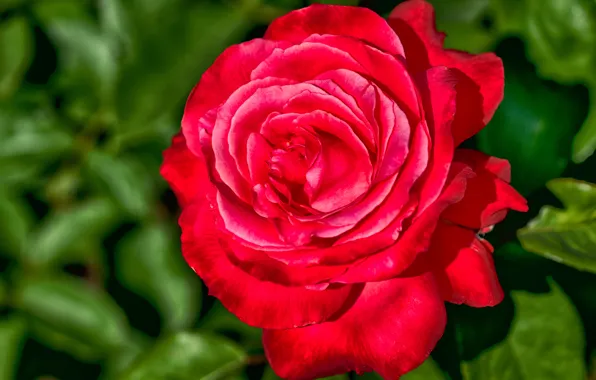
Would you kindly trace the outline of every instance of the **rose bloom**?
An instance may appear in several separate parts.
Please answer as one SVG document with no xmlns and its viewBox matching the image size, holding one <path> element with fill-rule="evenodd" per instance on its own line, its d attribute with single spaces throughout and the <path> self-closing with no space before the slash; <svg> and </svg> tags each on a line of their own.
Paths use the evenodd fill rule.
<svg viewBox="0 0 596 380">
<path fill-rule="evenodd" d="M 484 127 L 503 98 L 504 76 L 501 60 L 493 54 L 472 55 L 442 48 L 444 35 L 435 31 L 433 7 L 421 0 L 410 0 L 398 6 L 386 20 L 366 8 L 314 4 L 274 20 L 264 37 L 229 47 L 206 72 L 188 99 L 182 122 L 182 133 L 174 137 L 172 146 L 166 151 L 161 172 L 173 188 L 183 209 L 180 219 L 183 257 L 225 307 L 246 324 L 262 328 L 265 354 L 276 374 L 285 379 L 312 379 L 352 371 L 376 371 L 385 379 L 395 379 L 423 363 L 442 335 L 446 324 L 445 301 L 475 307 L 495 306 L 504 298 L 493 264 L 491 244 L 478 236 L 503 219 L 508 209 L 526 211 L 526 201 L 509 185 L 510 169 L 507 161 L 457 146 Z"/>
</svg>

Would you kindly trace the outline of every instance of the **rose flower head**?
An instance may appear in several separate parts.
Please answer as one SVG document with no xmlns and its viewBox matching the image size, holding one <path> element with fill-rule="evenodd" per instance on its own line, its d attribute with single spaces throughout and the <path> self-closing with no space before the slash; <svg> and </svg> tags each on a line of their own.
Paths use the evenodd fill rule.
<svg viewBox="0 0 596 380">
<path fill-rule="evenodd" d="M 263 37 L 227 48 L 204 74 L 188 98 L 181 130 L 165 154 L 161 172 L 177 195 L 181 207 L 182 249 L 186 261 L 227 309 L 248 325 L 262 328 L 265 354 L 274 371 L 283 379 L 313 379 L 351 371 L 376 371 L 385 379 L 396 379 L 423 363 L 443 333 L 446 321 L 444 301 L 476 307 L 496 306 L 504 297 L 493 264 L 491 245 L 479 236 L 504 218 L 508 210 L 527 211 L 526 201 L 511 187 L 509 162 L 457 146 L 486 126 L 503 97 L 504 74 L 501 60 L 492 53 L 477 55 L 443 49 L 444 35 L 435 30 L 433 8 L 423 0 L 409 0 L 399 5 L 386 20 L 366 8 L 314 4 L 274 20 Z"/>
</svg>

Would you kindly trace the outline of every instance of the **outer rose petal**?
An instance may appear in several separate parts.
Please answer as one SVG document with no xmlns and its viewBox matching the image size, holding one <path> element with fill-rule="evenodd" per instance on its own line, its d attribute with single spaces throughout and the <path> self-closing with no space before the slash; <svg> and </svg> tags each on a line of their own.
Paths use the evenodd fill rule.
<svg viewBox="0 0 596 380">
<path fill-rule="evenodd" d="M 188 148 L 184 137 L 180 132 L 172 138 L 172 144 L 163 154 L 164 161 L 160 169 L 160 173 L 166 180 L 176 194 L 179 204 L 183 207 L 196 200 L 205 199 L 205 192 L 202 190 L 209 181 L 207 169 L 202 159 L 194 155 Z"/>
<path fill-rule="evenodd" d="M 486 241 L 478 239 L 474 231 L 449 224 L 441 223 L 436 229 L 431 247 L 424 257 L 420 257 L 420 261 L 426 260 L 426 265 L 432 265 L 432 269 L 444 299 L 450 302 L 458 304 L 465 304 L 474 307 L 481 307 L 494 306 L 501 302 L 504 296 L 503 291 L 499 283 L 492 256 L 493 247 Z"/>
<path fill-rule="evenodd" d="M 429 355 L 444 331 L 446 320 L 445 309 L 432 275 L 427 274 L 417 277 L 399 278 L 377 283 L 367 283 L 362 293 L 353 306 L 336 320 L 299 329 L 281 330 L 264 330 L 263 341 L 266 355 L 274 371 L 284 379 L 307 379 L 320 378 L 354 370 L 360 373 L 374 370 L 386 379 L 397 379 L 403 374 L 419 366 Z"/>
<path fill-rule="evenodd" d="M 329 34 L 356 38 L 371 44 L 393 55 L 403 55 L 403 48 L 399 39 L 384 19 L 374 12 L 365 8 L 343 6 L 314 4 L 308 7 L 293 11 L 273 21 L 265 34 L 265 39 L 287 41 L 299 43 L 313 34 Z"/>
<path fill-rule="evenodd" d="M 309 290 L 302 287 L 289 287 L 259 280 L 245 272 L 230 261 L 224 242 L 215 227 L 214 212 L 205 202 L 203 205 L 191 205 L 184 210 L 179 221 L 182 231 L 182 249 L 184 257 L 194 271 L 203 279 L 211 294 L 219 299 L 225 307 L 246 324 L 263 328 L 293 328 L 323 322 L 332 316 L 361 291 L 361 286 L 332 286 L 323 291 Z"/>
<path fill-rule="evenodd" d="M 388 21 L 400 37 L 405 49 L 410 70 L 425 70 L 429 67 L 436 66 L 444 66 L 460 70 L 463 74 L 458 87 L 458 107 L 461 111 L 456 114 L 453 127 L 453 133 L 456 146 L 464 140 L 476 134 L 492 117 L 503 97 L 504 91 L 504 72 L 502 62 L 497 56 L 492 53 L 473 55 L 467 53 L 443 48 L 444 34 L 436 31 L 433 6 L 423 0 L 411 0 L 402 3 L 396 7 L 390 15 Z M 475 103 L 482 98 L 481 104 Z"/>
<path fill-rule="evenodd" d="M 510 169 L 507 161 L 486 155 L 480 152 L 466 149 L 456 150 L 455 160 L 470 166 L 477 175 L 469 181 L 463 200 L 449 207 L 445 212 L 442 217 L 459 225 L 474 229 L 481 229 L 496 224 L 505 218 L 508 209 L 524 212 L 528 210 L 526 200 L 502 178 L 509 178 Z"/>
<path fill-rule="evenodd" d="M 257 66 L 277 48 L 288 47 L 289 43 L 272 41 L 261 39 L 255 39 L 238 45 L 234 45 L 225 50 L 205 72 L 188 97 L 182 121 L 182 128 L 190 149 L 196 153 L 200 152 L 198 130 L 198 121 L 208 111 L 220 105 L 237 89 L 250 81 L 251 72 Z"/>
</svg>

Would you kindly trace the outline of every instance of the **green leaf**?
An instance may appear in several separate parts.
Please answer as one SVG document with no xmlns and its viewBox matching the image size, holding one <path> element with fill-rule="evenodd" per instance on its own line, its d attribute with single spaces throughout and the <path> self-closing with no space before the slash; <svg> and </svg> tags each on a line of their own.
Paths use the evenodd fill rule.
<svg viewBox="0 0 596 380">
<path fill-rule="evenodd" d="M 403 380 L 446 380 L 447 378 L 443 373 L 437 364 L 429 357 L 422 365 L 411 372 L 406 374 L 400 378 Z"/>
<path fill-rule="evenodd" d="M 262 338 L 262 330 L 248 325 L 240 321 L 234 314 L 230 312 L 218 301 L 216 301 L 206 315 L 199 321 L 199 327 L 202 329 L 216 332 L 220 334 L 231 334 L 239 337 L 239 341 L 244 348 L 251 351 L 262 349 L 261 336 Z"/>
<path fill-rule="evenodd" d="M 77 0 L 38 1 L 33 8 L 44 29 L 57 48 L 59 62 L 59 66 L 54 78 L 59 88 L 67 90 L 64 106 L 71 117 L 80 122 L 85 122 L 93 116 L 101 118 L 102 122 L 113 122 L 113 101 L 115 93 L 115 87 L 119 76 L 119 62 L 112 39 L 106 34 L 92 17 L 85 2 Z"/>
<path fill-rule="evenodd" d="M 576 135 L 573 141 L 572 152 L 572 159 L 577 164 L 581 163 L 591 156 L 596 149 L 596 85 L 594 84 L 590 90 L 590 96 L 592 99 L 588 115 L 580 130 Z"/>
<path fill-rule="evenodd" d="M 119 380 L 149 380 L 156 379 L 197 380 L 224 380 L 242 368 L 245 362 L 246 356 L 241 349 L 227 339 L 203 332 L 181 332 L 165 338 L 160 341 L 137 361 L 133 365 Z"/>
<path fill-rule="evenodd" d="M 16 378 L 16 372 L 21 353 L 21 350 L 24 343 L 26 330 L 26 323 L 21 317 L 11 317 L 8 319 L 4 319 L 0 320 L 0 380 L 11 380 Z"/>
<path fill-rule="evenodd" d="M 497 35 L 496 30 L 492 27 L 483 25 L 483 20 L 489 13 L 489 6 L 490 0 L 453 0 L 449 1 L 435 0 L 430 1 L 434 6 L 437 17 L 437 29 L 446 32 L 445 47 L 455 49 L 463 50 L 474 53 L 479 53 L 489 50 L 495 42 Z"/>
<path fill-rule="evenodd" d="M 1 277 L 0 279 L 0 306 L 5 306 L 8 302 L 9 297 L 8 288 L 6 283 Z"/>
<path fill-rule="evenodd" d="M 32 227 L 33 219 L 32 211 L 28 207 L 24 201 L 20 197 L 5 191 L 0 190 L 0 220 L 9 221 L 11 222 L 0 223 L 0 250 L 9 253 L 14 257 L 19 257 L 22 253 L 30 236 L 29 234 Z"/>
<path fill-rule="evenodd" d="M 526 32 L 529 56 L 536 65 L 541 76 L 555 80 L 561 83 L 579 83 L 592 76 L 596 57 L 596 8 L 591 0 L 527 0 L 528 8 L 526 23 Z"/>
<path fill-rule="evenodd" d="M 111 380 L 116 379 L 142 355 L 142 353 L 150 349 L 152 342 L 150 338 L 137 331 L 132 331 L 130 338 L 126 341 L 124 346 L 117 352 L 111 354 L 102 370 L 100 380 Z"/>
<path fill-rule="evenodd" d="M 197 275 L 184 263 L 178 242 L 180 236 L 165 225 L 155 224 L 130 233 L 118 244 L 115 259 L 116 276 L 123 285 L 149 300 L 161 314 L 166 330 L 177 330 L 188 327 L 196 320 L 200 309 L 201 299 L 201 284 Z"/>
<path fill-rule="evenodd" d="M 32 109 L 24 109 L 0 107 L 0 151 L 0 166 L 25 159 L 38 160 L 48 160 L 68 152 L 73 148 L 73 138 L 65 131 L 61 129 L 54 115 L 48 110 L 42 108 Z"/>
<path fill-rule="evenodd" d="M 25 17 L 13 17 L 6 21 L 0 23 L 0 99 L 9 98 L 18 87 L 32 60 L 32 54 L 33 36 L 30 25 Z"/>
<path fill-rule="evenodd" d="M 69 209 L 57 211 L 47 217 L 32 235 L 24 257 L 26 264 L 35 268 L 40 268 L 60 263 L 65 256 L 78 242 L 100 238 L 106 232 L 110 229 L 119 215 L 119 209 L 109 199 L 97 198 L 75 206 Z"/>
<path fill-rule="evenodd" d="M 281 378 L 277 376 L 271 367 L 267 367 L 263 375 L 262 380 L 280 380 Z M 338 375 L 334 376 L 321 378 L 318 380 L 349 380 L 349 376 L 347 375 Z"/>
<path fill-rule="evenodd" d="M 133 216 L 138 217 L 143 217 L 147 215 L 150 210 L 152 197 L 154 196 L 154 178 L 152 178 L 143 165 L 133 159 L 124 157 L 115 157 L 103 152 L 97 151 L 93 151 L 88 154 L 85 164 L 90 179 L 101 187 L 99 190 L 106 190 L 120 206 L 124 210 Z"/>
<path fill-rule="evenodd" d="M 544 206 L 537 217 L 528 223 L 526 227 L 519 230 L 518 235 L 522 245 L 526 250 L 536 253 L 561 263 L 580 269 L 596 273 L 596 185 L 572 179 L 559 179 L 549 182 L 548 187 L 565 205 L 565 209 L 561 210 L 550 206 Z"/>
<path fill-rule="evenodd" d="M 584 380 L 586 375 L 584 360 L 585 343 L 581 320 L 569 299 L 555 283 L 551 281 L 551 292 L 544 294 L 535 294 L 516 290 L 512 296 L 515 303 L 515 315 L 509 334 L 505 340 L 485 351 L 475 358 L 462 363 L 462 370 L 465 380 L 532 380 L 536 379 L 547 380 Z"/>
<path fill-rule="evenodd" d="M 119 132 L 142 128 L 149 122 L 173 111 L 175 107 L 182 106 L 189 93 L 202 74 L 220 53 L 231 44 L 239 42 L 253 25 L 249 17 L 255 10 L 258 1 L 244 1 L 234 7 L 214 2 L 195 2 L 191 5 L 186 2 L 174 1 L 139 2 L 129 2 L 129 14 L 135 15 L 136 43 L 137 50 L 132 60 L 125 67 L 119 87 L 117 103 L 119 107 L 119 116 L 122 121 Z M 159 29 L 153 28 L 156 24 L 160 25 Z"/>
<path fill-rule="evenodd" d="M 513 0 L 490 0 L 491 4 L 490 6 L 495 23 L 495 27 L 501 35 L 508 34 L 519 34 L 524 30 L 527 17 L 527 1 Z"/>
<path fill-rule="evenodd" d="M 480 150 L 490 155 L 509 160 L 512 168 L 512 184 L 517 190 L 526 195 L 543 186 L 549 180 L 559 177 L 568 164 L 572 139 L 584 119 L 581 94 L 572 89 L 544 82 L 535 75 L 530 65 L 519 62 L 512 57 L 504 57 L 506 75 L 505 80 L 505 97 L 488 126 L 478 133 L 477 140 Z"/>
<path fill-rule="evenodd" d="M 14 299 L 14 306 L 28 316 L 32 321 L 33 332 L 38 338 L 54 348 L 69 351 L 71 341 L 105 355 L 123 348 L 130 334 L 126 317 L 123 312 L 108 294 L 80 280 L 64 276 L 53 278 L 25 278 L 18 284 Z M 57 338 L 64 338 L 60 342 Z"/>
</svg>

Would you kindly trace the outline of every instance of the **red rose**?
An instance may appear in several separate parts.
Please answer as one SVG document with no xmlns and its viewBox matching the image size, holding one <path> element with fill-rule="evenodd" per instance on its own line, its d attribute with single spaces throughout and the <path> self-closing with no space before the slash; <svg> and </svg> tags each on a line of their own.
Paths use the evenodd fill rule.
<svg viewBox="0 0 596 380">
<path fill-rule="evenodd" d="M 492 246 L 476 235 L 503 219 L 508 209 L 526 211 L 526 201 L 509 186 L 509 162 L 457 146 L 480 130 L 492 116 L 503 96 L 503 66 L 494 54 L 471 55 L 442 49 L 443 35 L 435 31 L 432 6 L 421 0 L 410 0 L 398 6 L 387 21 L 365 8 L 317 5 L 292 12 L 274 21 L 263 38 L 229 47 L 204 74 L 188 100 L 182 123 L 182 132 L 166 152 L 161 174 L 170 182 L 183 208 L 181 219 L 183 256 L 224 306 L 248 324 L 264 329 L 263 341 L 267 357 L 278 376 L 290 379 L 310 379 L 351 371 L 377 371 L 386 379 L 395 379 L 423 363 L 444 331 L 446 319 L 444 301 L 479 307 L 495 305 L 504 297 L 492 261 Z"/>
</svg>

